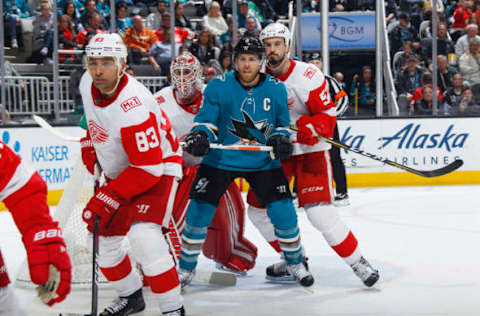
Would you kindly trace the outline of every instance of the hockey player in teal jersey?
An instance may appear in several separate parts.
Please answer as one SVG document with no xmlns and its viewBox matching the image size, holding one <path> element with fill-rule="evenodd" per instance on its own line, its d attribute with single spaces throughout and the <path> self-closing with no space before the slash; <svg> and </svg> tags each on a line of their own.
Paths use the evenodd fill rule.
<svg viewBox="0 0 480 316">
<path fill-rule="evenodd" d="M 182 286 L 188 285 L 193 278 L 198 258 L 209 226 L 220 198 L 233 180 L 238 177 L 245 178 L 259 197 L 267 207 L 267 213 L 272 222 L 289 270 L 302 286 L 311 286 L 314 282 L 313 277 L 304 264 L 297 219 L 286 177 L 281 168 L 280 159 L 287 159 L 292 152 L 288 129 L 290 121 L 287 100 L 287 92 L 283 83 L 268 75 L 259 72 L 264 53 L 263 45 L 257 38 L 242 38 L 235 48 L 235 60 L 236 71 L 225 75 L 223 79 L 215 79 L 210 82 L 204 92 L 203 104 L 194 121 L 194 126 L 186 139 L 187 151 L 196 156 L 204 156 L 190 193 L 191 202 L 187 210 L 186 224 L 182 238 L 182 244 L 179 273 Z M 262 151 L 240 151 L 208 148 L 211 142 L 228 145 L 249 143 L 258 144 L 265 144 L 273 147 L 273 155 Z"/>
</svg>

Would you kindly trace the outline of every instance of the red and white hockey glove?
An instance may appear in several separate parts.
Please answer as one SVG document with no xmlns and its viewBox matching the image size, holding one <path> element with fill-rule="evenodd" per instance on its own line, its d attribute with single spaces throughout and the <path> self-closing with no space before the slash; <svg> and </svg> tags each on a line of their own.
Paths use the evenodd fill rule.
<svg viewBox="0 0 480 316">
<path fill-rule="evenodd" d="M 299 118 L 296 123 L 298 129 L 297 134 L 297 141 L 302 144 L 310 145 L 314 145 L 319 142 L 318 136 L 328 137 L 330 133 L 329 122 L 326 121 L 331 119 L 326 114 L 321 115 L 314 115 L 316 116 L 305 115 Z"/>
<path fill-rule="evenodd" d="M 100 230 L 105 229 L 107 224 L 114 215 L 120 206 L 124 201 L 111 189 L 107 185 L 100 188 L 96 191 L 94 196 L 90 199 L 82 213 L 82 217 L 83 221 L 87 223 L 87 229 L 91 232 L 93 232 L 94 219 L 97 215 L 99 218 L 99 226 Z"/>
<path fill-rule="evenodd" d="M 65 243 L 62 237 L 62 232 L 55 221 L 51 224 L 38 226 L 25 233 L 22 239 L 26 249 L 31 281 L 36 284 L 40 285 L 37 289 L 38 295 L 43 302 L 50 306 L 56 303 L 63 301 L 70 292 L 71 282 L 71 264 L 69 256 L 67 252 Z"/>
<path fill-rule="evenodd" d="M 90 138 L 88 133 L 87 132 L 87 136 L 83 138 L 82 137 L 80 141 L 81 147 L 81 151 L 82 161 L 85 166 L 89 172 L 93 175 L 94 173 L 95 167 L 96 161 L 97 163 L 97 158 L 93 144 Z"/>
</svg>

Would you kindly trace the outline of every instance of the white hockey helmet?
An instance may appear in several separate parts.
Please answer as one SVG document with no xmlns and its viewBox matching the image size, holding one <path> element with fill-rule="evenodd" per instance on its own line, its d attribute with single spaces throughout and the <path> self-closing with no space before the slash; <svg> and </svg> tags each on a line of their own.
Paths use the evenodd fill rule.
<svg viewBox="0 0 480 316">
<path fill-rule="evenodd" d="M 291 36 L 290 33 L 289 29 L 283 24 L 279 23 L 272 23 L 268 25 L 260 32 L 259 38 L 263 44 L 264 40 L 269 38 L 280 37 L 284 39 L 286 45 L 290 45 Z"/>
<path fill-rule="evenodd" d="M 113 33 L 105 33 L 103 34 L 97 34 L 90 40 L 85 49 L 87 57 L 113 57 L 120 63 L 122 60 L 126 62 L 127 54 L 127 48 L 119 34 Z"/>
<path fill-rule="evenodd" d="M 202 76 L 202 66 L 196 57 L 189 52 L 184 52 L 172 61 L 170 69 L 172 84 L 178 98 L 181 103 L 191 101 L 198 92 L 201 92 L 203 83 Z"/>
</svg>

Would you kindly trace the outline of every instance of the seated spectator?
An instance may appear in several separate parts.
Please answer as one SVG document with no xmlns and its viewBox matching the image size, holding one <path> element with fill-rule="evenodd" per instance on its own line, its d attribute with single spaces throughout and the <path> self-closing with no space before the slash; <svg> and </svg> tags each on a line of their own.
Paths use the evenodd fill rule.
<svg viewBox="0 0 480 316">
<path fill-rule="evenodd" d="M 334 77 L 335 80 L 341 85 L 344 90 L 346 90 L 346 84 L 344 80 L 344 74 L 340 72 L 336 72 L 333 77 Z"/>
<path fill-rule="evenodd" d="M 244 33 L 243 34 L 244 37 L 253 37 L 258 38 L 259 36 L 259 31 L 256 27 L 255 19 L 251 16 L 247 18 L 246 23 L 246 29 Z"/>
<path fill-rule="evenodd" d="M 132 53 L 129 56 L 134 64 L 140 64 L 143 57 L 147 57 L 152 45 L 158 41 L 158 39 L 154 31 L 149 29 L 144 26 L 142 17 L 139 15 L 135 15 L 132 19 L 133 26 L 127 29 L 125 33 L 124 39 L 125 43 Z"/>
<path fill-rule="evenodd" d="M 178 54 L 179 45 L 175 46 L 176 51 L 173 55 L 172 52 L 171 39 L 170 32 L 170 27 L 164 27 L 163 36 L 163 41 L 158 41 L 152 45 L 148 53 L 148 60 L 152 65 L 155 71 L 159 73 L 164 77 L 167 73 L 167 69 L 169 69 L 171 60 L 173 60 Z"/>
<path fill-rule="evenodd" d="M 412 112 L 418 115 L 431 115 L 432 113 L 433 97 L 433 90 L 431 85 L 427 85 L 423 87 L 422 88 L 422 98 L 413 103 Z"/>
<path fill-rule="evenodd" d="M 471 15 L 472 15 L 473 11 L 473 2 L 470 0 L 459 0 L 458 6 L 454 13 L 453 14 L 453 18 L 452 29 L 463 29 L 466 27 Z"/>
<path fill-rule="evenodd" d="M 417 55 L 413 52 L 412 42 L 410 41 L 406 41 L 403 43 L 403 47 L 402 51 L 397 52 L 394 57 L 393 60 L 393 70 L 396 77 L 397 75 L 407 68 L 407 61 L 408 60 L 410 56 L 414 56 L 417 60 L 419 59 Z"/>
<path fill-rule="evenodd" d="M 355 6 L 355 1 L 353 0 L 329 0 L 329 10 L 332 11 L 337 12 L 350 11 L 354 10 Z"/>
<path fill-rule="evenodd" d="M 206 84 L 217 76 L 215 69 L 212 67 L 207 67 L 205 68 L 204 83 Z"/>
<path fill-rule="evenodd" d="M 214 36 L 218 37 L 228 30 L 227 24 L 221 14 L 220 7 L 219 3 L 217 1 L 213 1 L 211 4 L 207 14 L 203 18 L 203 26 L 209 30 Z"/>
<path fill-rule="evenodd" d="M 459 69 L 465 81 L 470 85 L 479 84 L 480 82 L 480 41 L 474 39 L 470 42 L 470 46 L 469 50 L 462 55 L 459 60 Z"/>
<path fill-rule="evenodd" d="M 220 35 L 219 39 L 220 45 L 221 47 L 228 43 L 228 42 L 232 41 L 233 37 L 233 20 L 231 16 L 228 16 L 227 19 L 227 30 Z"/>
<path fill-rule="evenodd" d="M 163 0 L 159 0 L 157 3 L 157 8 L 155 12 L 150 13 L 147 17 L 145 22 L 145 26 L 149 29 L 154 30 L 160 29 L 162 20 L 162 15 L 166 12 L 167 6 L 165 1 Z"/>
<path fill-rule="evenodd" d="M 125 33 L 128 28 L 133 26 L 132 20 L 131 18 L 127 16 L 128 10 L 126 3 L 119 3 L 116 7 L 116 32 L 120 34 L 123 37 Z"/>
<path fill-rule="evenodd" d="M 471 42 L 474 40 L 480 41 L 480 37 L 478 34 L 478 25 L 474 24 L 469 24 L 466 28 L 466 34 L 460 37 L 457 41 L 455 47 L 455 54 L 459 57 L 463 55 L 467 50 L 468 52 Z"/>
<path fill-rule="evenodd" d="M 184 16 L 183 11 L 183 4 L 179 1 L 178 0 L 175 4 L 175 26 L 177 26 L 181 28 L 192 30 L 192 25 L 190 21 L 187 17 Z"/>
<path fill-rule="evenodd" d="M 187 29 L 183 29 L 175 25 L 174 30 L 175 42 L 180 45 L 183 45 L 184 41 L 189 38 L 193 38 L 195 33 Z M 162 16 L 161 27 L 155 31 L 155 33 L 159 41 L 163 41 L 163 31 L 164 27 L 170 27 L 170 14 L 165 12 Z"/>
<path fill-rule="evenodd" d="M 453 67 L 449 66 L 447 61 L 447 57 L 443 55 L 438 55 L 437 58 L 438 71 L 437 72 L 438 81 L 438 85 L 443 94 L 452 84 L 453 77 L 457 72 L 457 70 Z"/>
<path fill-rule="evenodd" d="M 96 9 L 96 4 L 95 0 L 86 0 L 85 3 L 85 8 L 82 13 L 81 17 L 80 17 L 82 25 L 86 28 L 90 27 L 89 26 L 90 18 L 93 13 L 97 13 L 100 15 L 101 19 L 101 23 L 102 29 L 107 29 L 106 24 L 104 21 L 103 16 Z"/>
<path fill-rule="evenodd" d="M 52 55 L 53 41 L 53 35 L 54 15 L 51 10 L 50 3 L 42 3 L 40 7 L 40 14 L 35 16 L 33 23 L 33 52 L 32 56 L 38 56 L 34 62 L 42 62 L 47 55 L 50 59 Z"/>
<path fill-rule="evenodd" d="M 105 21 L 109 18 L 110 14 L 109 0 L 96 0 L 96 8 L 97 12 L 99 12 L 104 20 Z"/>
<path fill-rule="evenodd" d="M 190 51 L 200 62 L 203 66 L 211 59 L 215 59 L 215 50 L 213 42 L 213 37 L 208 29 L 203 29 L 198 35 L 198 40 L 191 45 Z"/>
<path fill-rule="evenodd" d="M 60 49 L 73 50 L 75 46 L 75 43 L 73 25 L 71 22 L 70 16 L 63 14 L 58 19 L 58 26 L 59 30 L 58 35 L 58 39 L 59 43 L 58 48 Z M 73 61 L 76 57 L 72 54 L 59 54 L 59 62 L 62 63 L 68 60 Z"/>
<path fill-rule="evenodd" d="M 237 18 L 238 28 L 246 28 L 246 20 L 249 15 L 249 5 L 247 0 L 241 0 L 240 3 L 240 7 L 237 14 Z"/>
<path fill-rule="evenodd" d="M 220 54 L 219 60 L 223 73 L 225 73 L 233 70 L 233 65 L 232 52 L 227 50 L 223 50 Z"/>
<path fill-rule="evenodd" d="M 447 56 L 455 53 L 455 48 L 453 42 L 448 38 L 448 34 L 447 25 L 441 21 L 438 25 L 437 42 L 437 54 Z M 422 40 L 422 44 L 421 47 L 423 60 L 425 61 L 426 65 L 430 65 L 432 56 L 432 49 L 433 41 L 431 37 Z"/>
<path fill-rule="evenodd" d="M 422 21 L 422 18 L 420 13 L 422 8 L 423 2 L 422 0 L 399 0 L 399 12 L 402 12 L 407 14 L 415 30 L 419 30 L 419 27 Z"/>
<path fill-rule="evenodd" d="M 94 35 L 98 33 L 106 33 L 106 31 L 102 29 L 101 23 L 102 19 L 101 15 L 97 12 L 93 12 L 90 17 L 87 28 L 83 29 L 77 36 L 76 41 L 77 47 L 81 48 L 85 47 L 83 46 L 89 42 L 85 40 L 87 39 L 87 35 Z"/>
<path fill-rule="evenodd" d="M 76 9 L 75 2 L 66 2 L 63 11 L 64 14 L 69 16 L 74 29 L 73 34 L 75 35 L 81 32 L 84 28 L 83 24 L 82 24 L 78 14 L 77 13 L 78 10 Z"/>
<path fill-rule="evenodd" d="M 390 42 L 390 46 L 393 53 L 399 51 L 405 41 L 411 41 L 414 49 L 420 49 L 419 37 L 414 27 L 410 24 L 408 15 L 404 13 L 399 13 L 399 23 L 394 27 L 389 35 Z"/>
<path fill-rule="evenodd" d="M 413 106 L 413 102 L 414 103 L 422 98 L 423 88 L 423 87 L 428 86 L 432 86 L 433 80 L 432 73 L 425 71 L 422 76 L 421 81 L 422 86 L 416 89 L 413 94 L 411 99 L 411 103 Z M 443 96 L 441 91 L 439 87 L 437 86 L 436 91 L 437 89 L 437 97 L 439 101 L 443 101 Z"/>
<path fill-rule="evenodd" d="M 397 91 L 399 95 L 404 95 L 409 102 L 412 97 L 414 92 L 417 88 L 421 87 L 421 80 L 424 70 L 419 65 L 418 58 L 412 55 L 407 59 L 407 65 L 406 69 L 401 72 L 397 77 L 395 84 Z"/>
<path fill-rule="evenodd" d="M 359 111 L 362 114 L 375 115 L 376 111 L 376 92 L 375 83 L 372 79 L 372 70 L 370 66 L 362 66 L 362 72 L 361 79 L 358 74 L 354 74 L 350 91 L 353 99 L 358 99 L 358 103 Z"/>
<path fill-rule="evenodd" d="M 471 88 L 467 86 L 463 90 L 461 99 L 458 105 L 458 107 L 454 107 L 450 108 L 451 113 L 455 115 L 476 115 L 480 114 L 480 106 L 475 102 L 475 98 L 473 97 L 473 93 L 472 88 Z"/>
<path fill-rule="evenodd" d="M 448 87 L 445 93 L 444 94 L 444 103 L 448 107 L 458 107 L 461 100 L 461 98 L 463 90 L 463 79 L 462 74 L 458 73 L 453 76 L 452 82 L 452 86 Z"/>
<path fill-rule="evenodd" d="M 4 23 L 5 33 L 6 42 L 9 42 L 11 48 L 15 49 L 18 48 L 18 38 L 17 29 L 20 25 L 20 18 L 26 18 L 32 16 L 26 0 L 2 0 L 3 2 Z M 3 32 L 3 30 L 0 31 Z"/>
</svg>

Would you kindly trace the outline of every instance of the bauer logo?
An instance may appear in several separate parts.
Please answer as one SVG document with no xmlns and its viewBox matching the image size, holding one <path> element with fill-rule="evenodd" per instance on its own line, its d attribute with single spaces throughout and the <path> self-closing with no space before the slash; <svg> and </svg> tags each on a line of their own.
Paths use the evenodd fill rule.
<svg viewBox="0 0 480 316">
<path fill-rule="evenodd" d="M 141 103 L 137 97 L 135 96 L 134 96 L 121 103 L 121 108 L 125 111 L 123 112 L 127 112 L 132 109 L 141 105 Z"/>
<path fill-rule="evenodd" d="M 392 145 L 399 149 L 443 149 L 449 152 L 457 148 L 463 148 L 470 134 L 456 130 L 454 124 L 449 125 L 448 127 L 442 130 L 437 130 L 433 132 L 425 130 L 421 124 L 410 123 L 403 127 L 391 136 L 384 136 L 377 139 L 382 142 L 378 149 L 382 149 Z"/>
</svg>

